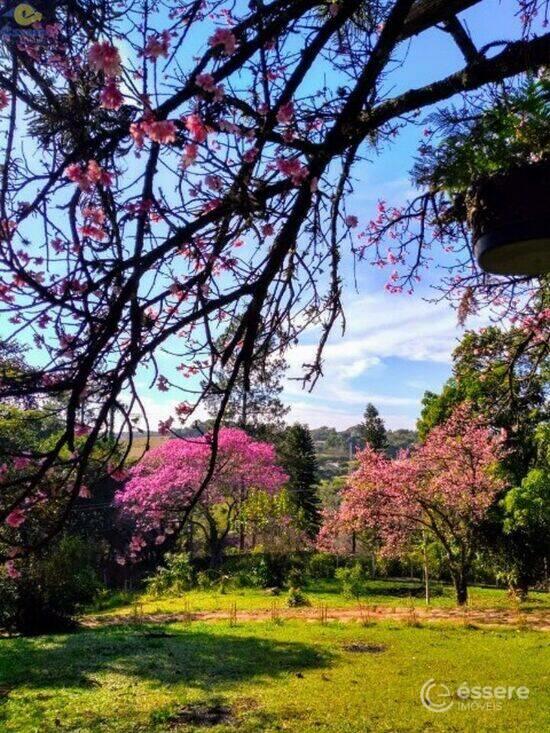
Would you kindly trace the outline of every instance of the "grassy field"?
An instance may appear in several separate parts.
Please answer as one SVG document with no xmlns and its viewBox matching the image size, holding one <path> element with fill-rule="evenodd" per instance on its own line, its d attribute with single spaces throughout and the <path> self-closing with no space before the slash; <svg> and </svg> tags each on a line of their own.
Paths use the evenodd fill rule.
<svg viewBox="0 0 550 733">
<path fill-rule="evenodd" d="M 457 626 L 419 627 L 387 623 L 371 625 L 287 621 L 230 624 L 226 622 L 106 627 L 59 636 L 0 639 L 0 730 L 15 733 L 46 733 L 65 730 L 74 733 L 157 733 L 173 731 L 199 731 L 255 733 L 286 731 L 293 733 L 364 733 L 371 731 L 517 731 L 538 733 L 550 729 L 549 654 L 546 635 L 540 632 L 474 630 Z M 529 698 L 484 703 L 484 709 L 465 709 L 453 692 L 463 684 L 528 686 Z M 453 694 L 449 712 L 433 712 L 420 704 L 420 688 L 429 679 L 448 685 Z"/>
<path fill-rule="evenodd" d="M 155 598 L 142 594 L 112 596 L 107 599 L 106 603 L 90 610 L 97 615 L 129 615 L 135 613 L 136 607 L 144 614 L 194 612 L 225 612 L 235 603 L 239 612 L 269 611 L 275 601 L 282 608 L 285 603 L 285 592 L 275 598 L 262 589 L 231 589 L 224 593 L 213 590 L 193 590 L 180 597 Z M 366 583 L 365 593 L 360 600 L 364 605 L 397 608 L 411 605 L 411 594 L 418 608 L 424 607 L 423 588 L 419 582 L 388 580 L 371 580 Z M 308 584 L 305 591 L 313 607 L 325 604 L 332 609 L 358 607 L 358 601 L 344 597 L 336 581 L 327 580 Z M 473 586 L 470 590 L 470 608 L 475 609 L 513 609 L 513 604 L 505 590 Z M 434 608 L 454 608 L 456 604 L 453 588 L 447 585 L 436 585 L 433 589 L 433 595 L 430 606 Z M 521 612 L 527 614 L 535 612 L 550 612 L 550 594 L 533 592 L 521 606 Z"/>
</svg>

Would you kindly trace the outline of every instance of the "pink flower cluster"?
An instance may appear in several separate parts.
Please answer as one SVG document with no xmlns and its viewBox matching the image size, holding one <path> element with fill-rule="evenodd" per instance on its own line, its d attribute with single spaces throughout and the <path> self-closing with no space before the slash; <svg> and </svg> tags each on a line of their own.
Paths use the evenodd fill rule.
<svg viewBox="0 0 550 733">
<path fill-rule="evenodd" d="M 208 41 L 210 46 L 213 47 L 222 46 L 225 54 L 228 55 L 232 55 L 236 49 L 236 39 L 232 31 L 226 28 L 218 28 Z"/>
<path fill-rule="evenodd" d="M 68 179 L 77 184 L 82 191 L 89 192 L 93 190 L 98 184 L 108 188 L 112 183 L 112 175 L 106 171 L 94 160 L 90 160 L 85 168 L 77 163 L 71 164 L 65 169 L 64 174 Z"/>
<path fill-rule="evenodd" d="M 277 169 L 292 180 L 293 184 L 297 186 L 301 184 L 309 175 L 309 169 L 296 158 L 288 159 L 278 158 L 275 164 Z"/>
<path fill-rule="evenodd" d="M 206 476 L 211 456 L 211 436 L 201 436 L 196 438 L 168 440 L 149 451 L 131 471 L 130 479 L 115 497 L 115 503 L 123 512 L 133 517 L 136 523 L 136 532 L 130 551 L 130 557 L 135 558 L 147 543 L 145 539 L 167 534 L 174 526 Z M 275 450 L 272 445 L 254 440 L 244 431 L 234 428 L 224 428 L 219 433 L 217 460 L 214 474 L 200 500 L 208 506 L 221 503 L 242 495 L 243 490 L 257 489 L 273 493 L 279 490 L 288 478 L 277 464 Z M 181 411 L 188 411 L 188 405 L 181 405 Z"/>
<path fill-rule="evenodd" d="M 149 59 L 155 62 L 160 56 L 167 58 L 171 39 L 170 32 L 166 30 L 159 34 L 150 35 L 147 40 L 144 51 L 144 56 Z"/>
<path fill-rule="evenodd" d="M 168 120 L 162 120 L 158 121 L 151 118 L 145 118 L 139 122 L 130 124 L 130 133 L 137 147 L 142 148 L 147 137 L 152 141 L 159 144 L 166 144 L 175 142 L 176 139 L 177 129 L 175 122 Z"/>
<path fill-rule="evenodd" d="M 92 45 L 88 52 L 88 63 L 95 71 L 104 73 L 108 77 L 116 77 L 121 71 L 121 61 L 120 54 L 117 48 L 108 42 L 97 42 Z"/>
</svg>

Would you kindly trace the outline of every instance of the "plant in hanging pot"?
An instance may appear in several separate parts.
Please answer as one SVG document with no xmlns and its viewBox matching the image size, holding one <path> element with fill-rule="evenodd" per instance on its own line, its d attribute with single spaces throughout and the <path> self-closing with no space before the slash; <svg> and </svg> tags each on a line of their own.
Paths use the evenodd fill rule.
<svg viewBox="0 0 550 733">
<path fill-rule="evenodd" d="M 466 206 L 469 226 L 472 232 L 476 258 L 483 270 L 493 273 L 536 276 L 550 271 L 550 158 L 516 167 L 501 173 L 481 178 L 470 188 L 466 197 Z"/>
<path fill-rule="evenodd" d="M 451 133 L 436 147 L 427 147 L 425 155 L 417 164 L 413 173 L 417 183 L 450 198 L 453 202 L 446 212 L 446 220 L 464 223 L 470 229 L 475 256 L 481 268 L 489 273 L 534 276 L 550 273 L 550 78 L 545 73 L 540 78 L 526 82 L 517 92 L 499 98 L 493 107 L 467 119 L 453 120 Z"/>
</svg>

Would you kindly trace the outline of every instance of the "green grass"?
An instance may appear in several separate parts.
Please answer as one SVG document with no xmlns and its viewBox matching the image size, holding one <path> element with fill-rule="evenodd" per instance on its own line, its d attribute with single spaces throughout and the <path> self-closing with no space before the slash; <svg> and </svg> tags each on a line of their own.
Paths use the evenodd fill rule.
<svg viewBox="0 0 550 733">
<path fill-rule="evenodd" d="M 202 591 L 193 590 L 180 597 L 150 597 L 143 593 L 111 599 L 103 606 L 89 609 L 95 615 L 128 615 L 134 613 L 134 603 L 140 604 L 140 609 L 144 614 L 167 613 L 180 613 L 188 609 L 192 612 L 208 612 L 227 611 L 234 602 L 240 612 L 266 611 L 271 608 L 274 598 L 261 589 L 231 589 L 224 594 L 211 590 Z M 419 606 L 423 605 L 423 590 L 419 582 L 388 580 L 371 580 L 366 583 L 366 591 L 361 600 L 364 604 L 392 607 L 409 606 L 411 592 L 417 593 L 415 603 Z M 342 596 L 337 581 L 323 580 L 307 585 L 305 591 L 313 605 L 326 604 L 333 609 L 357 607 L 358 601 Z M 472 587 L 470 591 L 470 606 L 476 609 L 513 609 L 512 604 L 506 591 L 494 588 Z M 430 606 L 434 608 L 454 608 L 456 604 L 453 588 L 447 585 L 436 585 Z M 550 594 L 533 592 L 521 606 L 522 613 L 550 611 Z M 286 594 L 282 593 L 278 600 L 282 607 Z"/>
<path fill-rule="evenodd" d="M 549 652 L 545 634 L 540 632 L 479 630 L 447 626 L 417 628 L 395 623 L 372 625 L 286 621 L 282 623 L 194 623 L 187 625 L 106 627 L 72 634 L 32 638 L 5 638 L 0 640 L 0 730 L 4 733 L 46 733 L 61 731 L 77 733 L 159 733 L 173 731 L 200 731 L 254 733 L 285 731 L 292 733 L 362 733 L 386 731 L 517 731 L 538 733 L 550 729 Z M 504 700 L 501 709 L 459 710 L 457 700 L 448 713 L 434 713 L 421 706 L 419 689 L 430 677 L 455 689 L 462 683 L 489 685 L 524 685 L 530 689 L 529 700 Z M 232 720 L 212 728 L 177 723 L 177 715 L 183 706 L 198 702 L 226 705 Z M 345 649 L 350 642 L 379 647 L 357 653 Z"/>
</svg>

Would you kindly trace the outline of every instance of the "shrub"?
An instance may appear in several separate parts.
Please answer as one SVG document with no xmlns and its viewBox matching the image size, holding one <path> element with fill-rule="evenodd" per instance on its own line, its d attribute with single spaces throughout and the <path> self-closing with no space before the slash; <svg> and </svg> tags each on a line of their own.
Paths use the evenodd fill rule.
<svg viewBox="0 0 550 733">
<path fill-rule="evenodd" d="M 188 590 L 190 590 L 193 584 L 193 570 L 188 553 L 167 553 L 165 557 L 166 565 L 158 570 L 155 574 L 148 579 L 146 584 L 147 592 L 153 596 L 172 595 L 179 595 Z"/>
<path fill-rule="evenodd" d="M 351 567 L 344 567 L 336 570 L 336 577 L 341 585 L 342 592 L 346 598 L 358 598 L 365 592 L 365 578 L 363 569 L 360 563 L 357 563 Z"/>
<path fill-rule="evenodd" d="M 311 605 L 310 601 L 300 588 L 291 587 L 287 595 L 286 604 L 289 607 L 305 607 Z"/>
<path fill-rule="evenodd" d="M 308 565 L 308 573 L 311 578 L 317 580 L 334 578 L 336 569 L 336 558 L 334 555 L 327 553 L 315 553 L 310 557 Z"/>
<path fill-rule="evenodd" d="M 20 578 L 14 580 L 0 574 L 0 626 L 29 635 L 65 629 L 73 625 L 73 617 L 84 605 L 91 602 L 99 589 L 99 581 L 95 569 L 95 550 L 88 542 L 76 536 L 65 535 L 49 548 L 46 554 L 41 557 L 31 556 L 26 562 Z"/>
</svg>

